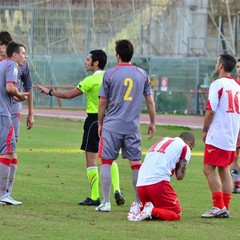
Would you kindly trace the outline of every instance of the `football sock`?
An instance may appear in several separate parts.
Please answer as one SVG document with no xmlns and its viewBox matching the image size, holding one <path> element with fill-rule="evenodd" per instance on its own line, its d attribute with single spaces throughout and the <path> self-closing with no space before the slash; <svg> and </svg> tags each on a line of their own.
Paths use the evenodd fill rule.
<svg viewBox="0 0 240 240">
<path fill-rule="evenodd" d="M 110 198 L 111 182 L 111 165 L 109 164 L 103 164 L 102 162 L 101 169 L 100 175 L 101 175 L 102 190 L 104 199 L 103 198 L 103 203 L 110 202 Z"/>
<path fill-rule="evenodd" d="M 232 195 L 230 194 L 223 193 L 223 199 L 225 206 L 227 209 L 228 210 L 229 210 L 230 200 L 231 202 Z"/>
<path fill-rule="evenodd" d="M 221 209 L 225 206 L 223 198 L 223 193 L 221 192 L 214 192 L 216 193 L 212 193 L 212 198 L 213 206 L 216 207 L 220 208 Z"/>
<path fill-rule="evenodd" d="M 118 190 L 120 192 L 119 176 L 119 172 L 117 163 L 115 162 L 113 162 L 111 166 L 111 172 L 112 180 L 113 192 L 116 193 L 114 192 Z"/>
<path fill-rule="evenodd" d="M 87 174 L 91 190 L 91 199 L 93 200 L 97 200 L 99 197 L 99 176 L 97 166 L 92 166 L 94 167 L 88 167 L 87 170 Z"/>
<path fill-rule="evenodd" d="M 156 208 L 154 207 L 152 211 L 152 217 L 154 217 L 161 220 L 170 221 L 175 221 L 180 220 L 181 216 L 175 212 L 171 210 L 168 210 L 160 208 Z"/>
<path fill-rule="evenodd" d="M 11 159 L 5 158 L 1 158 L 0 156 L 0 198 L 5 197 L 7 192 L 6 193 L 8 184 L 9 179 L 10 169 Z"/>
<path fill-rule="evenodd" d="M 131 167 L 132 169 L 132 182 L 134 189 L 136 198 L 136 202 L 140 204 L 141 204 L 141 202 L 137 193 L 137 189 L 136 187 L 138 175 L 139 170 L 141 166 L 141 164 L 137 164 L 139 165 L 135 165 Z"/>
<path fill-rule="evenodd" d="M 10 175 L 8 185 L 7 190 L 10 194 L 11 197 L 12 189 L 16 173 L 18 161 L 16 158 L 13 158 L 11 162 L 10 169 Z"/>
</svg>

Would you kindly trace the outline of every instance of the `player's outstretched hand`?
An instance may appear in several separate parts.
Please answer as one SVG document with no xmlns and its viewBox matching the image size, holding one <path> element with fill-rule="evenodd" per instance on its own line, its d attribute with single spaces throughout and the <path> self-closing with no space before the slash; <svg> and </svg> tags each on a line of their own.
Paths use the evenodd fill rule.
<svg viewBox="0 0 240 240">
<path fill-rule="evenodd" d="M 49 95 L 49 89 L 38 84 L 36 84 L 37 89 L 39 89 L 42 94 Z"/>
</svg>

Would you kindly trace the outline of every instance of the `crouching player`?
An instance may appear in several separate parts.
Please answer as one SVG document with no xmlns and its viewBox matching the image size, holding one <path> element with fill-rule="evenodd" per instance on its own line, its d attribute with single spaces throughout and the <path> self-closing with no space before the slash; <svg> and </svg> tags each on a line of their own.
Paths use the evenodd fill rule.
<svg viewBox="0 0 240 240">
<path fill-rule="evenodd" d="M 137 190 L 142 206 L 140 206 L 135 202 L 132 203 L 128 216 L 128 220 L 133 221 L 140 221 L 146 219 L 152 218 L 169 221 L 180 220 L 181 216 L 181 207 L 176 194 L 170 183 L 171 178 L 175 172 L 177 180 L 182 180 L 184 177 L 186 169 L 186 165 L 190 162 L 191 152 L 195 144 L 195 138 L 191 132 L 184 132 L 179 135 L 181 136 L 175 138 L 165 137 L 151 147 L 146 155 L 143 163 L 139 171 L 137 185 Z"/>
</svg>

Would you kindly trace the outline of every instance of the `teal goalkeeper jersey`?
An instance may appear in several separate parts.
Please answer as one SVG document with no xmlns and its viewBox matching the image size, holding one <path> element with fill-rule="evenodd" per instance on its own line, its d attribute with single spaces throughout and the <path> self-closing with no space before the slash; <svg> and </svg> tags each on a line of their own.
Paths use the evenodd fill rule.
<svg viewBox="0 0 240 240">
<path fill-rule="evenodd" d="M 91 75 L 85 78 L 81 81 L 79 83 L 77 86 L 77 88 L 86 94 L 86 98 L 87 102 L 86 111 L 88 113 L 98 113 L 99 97 L 99 91 L 101 86 L 104 73 L 104 71 L 99 71 L 101 70 L 97 71 Z"/>
</svg>

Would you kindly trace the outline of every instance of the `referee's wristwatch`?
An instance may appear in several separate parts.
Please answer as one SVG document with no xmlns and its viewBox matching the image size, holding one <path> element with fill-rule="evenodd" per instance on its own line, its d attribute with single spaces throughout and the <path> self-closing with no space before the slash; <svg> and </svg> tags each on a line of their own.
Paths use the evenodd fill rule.
<svg viewBox="0 0 240 240">
<path fill-rule="evenodd" d="M 52 92 L 55 91 L 51 88 L 48 93 L 48 95 L 52 96 Z"/>
</svg>

